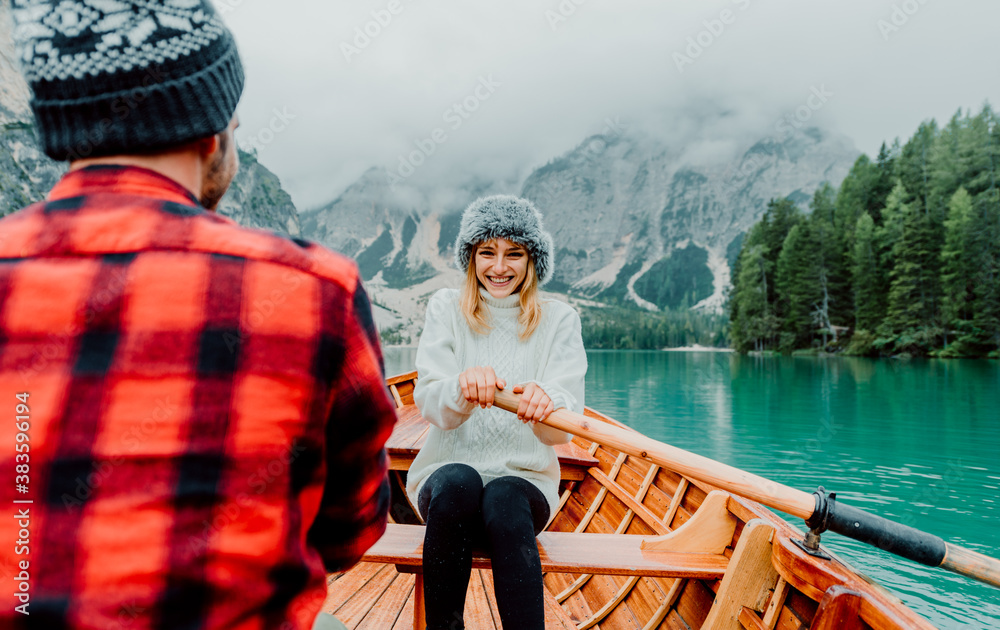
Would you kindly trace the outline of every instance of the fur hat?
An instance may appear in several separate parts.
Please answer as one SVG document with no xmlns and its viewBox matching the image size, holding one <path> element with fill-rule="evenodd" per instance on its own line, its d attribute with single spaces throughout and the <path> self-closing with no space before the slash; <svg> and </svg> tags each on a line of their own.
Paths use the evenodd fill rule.
<svg viewBox="0 0 1000 630">
<path fill-rule="evenodd" d="M 462 214 L 460 230 L 455 245 L 455 264 L 462 272 L 467 269 L 475 247 L 480 243 L 498 238 L 503 238 L 524 246 L 534 261 L 536 272 L 540 286 L 549 279 L 553 264 L 554 241 L 551 234 L 544 229 L 541 214 L 529 200 L 509 195 L 495 195 L 478 199 L 468 206 Z"/>
<path fill-rule="evenodd" d="M 214 135 L 229 126 L 244 85 L 243 69 L 233 38 L 208 0 L 13 0 L 14 37 L 22 71 L 33 92 L 31 103 L 43 149 L 52 159 L 63 160 L 108 155 L 156 151 Z"/>
</svg>

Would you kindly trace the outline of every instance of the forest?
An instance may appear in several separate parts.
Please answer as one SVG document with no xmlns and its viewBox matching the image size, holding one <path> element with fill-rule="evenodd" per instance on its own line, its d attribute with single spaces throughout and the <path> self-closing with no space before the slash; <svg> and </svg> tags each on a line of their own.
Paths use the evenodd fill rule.
<svg viewBox="0 0 1000 630">
<path fill-rule="evenodd" d="M 733 270 L 733 285 L 729 298 L 731 344 L 737 351 L 832 352 L 868 356 L 1000 357 L 1000 190 L 997 186 L 997 167 L 1000 160 L 1000 127 L 997 114 L 987 104 L 979 114 L 957 112 L 943 127 L 933 120 L 922 123 L 907 143 L 883 144 L 876 160 L 860 155 L 838 190 L 827 183 L 815 191 L 806 213 L 788 199 L 772 199 L 761 220 L 748 232 Z"/>
<path fill-rule="evenodd" d="M 624 350 L 659 349 L 698 345 L 712 347 L 728 347 L 727 321 L 724 315 L 692 310 L 686 306 L 676 309 L 665 308 L 658 312 L 650 312 L 630 307 L 608 305 L 600 308 L 579 307 L 584 345 L 589 349 Z"/>
</svg>

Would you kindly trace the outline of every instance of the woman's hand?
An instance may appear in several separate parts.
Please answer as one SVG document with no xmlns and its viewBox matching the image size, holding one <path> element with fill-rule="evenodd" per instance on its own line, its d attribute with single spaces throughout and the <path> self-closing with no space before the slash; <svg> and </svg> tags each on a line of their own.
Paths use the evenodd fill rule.
<svg viewBox="0 0 1000 630">
<path fill-rule="evenodd" d="M 476 404 L 485 409 L 493 406 L 495 390 L 503 390 L 506 386 L 506 381 L 497 378 L 492 367 L 488 366 L 478 366 L 469 368 L 460 374 L 459 378 L 462 394 L 466 401 Z"/>
<path fill-rule="evenodd" d="M 540 386 L 534 383 L 529 383 L 524 385 L 518 385 L 513 388 L 513 393 L 522 395 L 517 412 L 518 418 L 524 422 L 531 422 L 535 424 L 546 419 L 553 412 L 553 402 Z"/>
</svg>

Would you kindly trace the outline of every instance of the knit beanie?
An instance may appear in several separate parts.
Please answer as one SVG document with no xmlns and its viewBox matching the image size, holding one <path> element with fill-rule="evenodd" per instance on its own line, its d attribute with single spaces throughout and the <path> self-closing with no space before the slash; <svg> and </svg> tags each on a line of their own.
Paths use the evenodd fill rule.
<svg viewBox="0 0 1000 630">
<path fill-rule="evenodd" d="M 509 195 L 496 195 L 478 199 L 467 207 L 462 215 L 459 233 L 455 245 L 455 264 L 462 272 L 467 269 L 475 247 L 480 243 L 498 238 L 503 238 L 521 245 L 527 249 L 534 262 L 539 285 L 544 284 L 549 278 L 553 263 L 554 242 L 551 234 L 544 229 L 541 214 L 529 200 Z"/>
<path fill-rule="evenodd" d="M 52 159 L 63 160 L 108 155 L 153 152 L 214 135 L 227 127 L 233 116 L 244 85 L 243 68 L 232 36 L 207 0 L 13 0 L 14 39 L 22 71 L 34 93 L 31 103 L 43 149 Z"/>
</svg>

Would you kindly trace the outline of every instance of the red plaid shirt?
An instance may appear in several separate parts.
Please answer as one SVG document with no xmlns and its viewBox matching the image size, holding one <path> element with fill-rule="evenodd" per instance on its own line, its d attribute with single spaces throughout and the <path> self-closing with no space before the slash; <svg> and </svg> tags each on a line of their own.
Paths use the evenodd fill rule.
<svg viewBox="0 0 1000 630">
<path fill-rule="evenodd" d="M 0 448 L 0 581 L 0 627 L 124 629 L 309 629 L 326 595 L 325 572 L 350 567 L 384 531 L 389 500 L 385 446 L 396 417 L 384 384 L 380 351 L 368 301 L 352 261 L 306 242 L 245 228 L 203 209 L 185 189 L 158 174 L 139 168 L 94 167 L 67 174 L 45 201 L 0 220 Z"/>
</svg>

